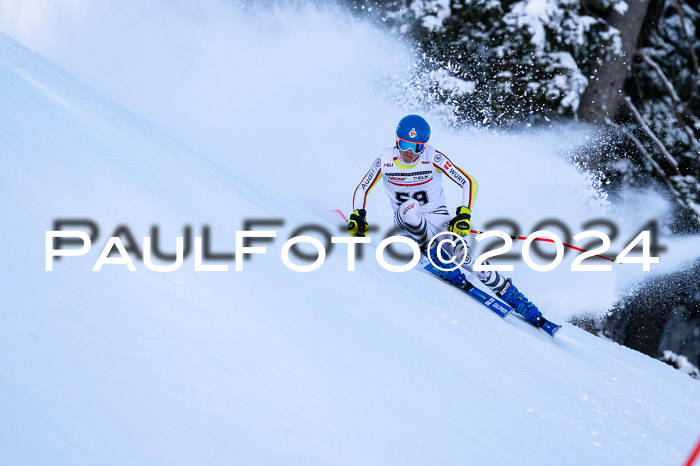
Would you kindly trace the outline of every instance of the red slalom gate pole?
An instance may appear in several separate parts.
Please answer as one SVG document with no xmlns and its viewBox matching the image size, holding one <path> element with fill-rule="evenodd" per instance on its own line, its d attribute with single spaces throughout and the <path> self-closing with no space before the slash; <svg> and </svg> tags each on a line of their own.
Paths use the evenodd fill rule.
<svg viewBox="0 0 700 466">
<path fill-rule="evenodd" d="M 684 464 L 684 466 L 691 466 L 696 460 L 700 454 L 700 440 L 698 440 L 698 441 L 690 455 Z"/>
<path fill-rule="evenodd" d="M 589 252 L 587 250 L 562 242 L 563 245 L 572 249 L 582 252 Z M 334 209 L 344 220 L 347 224 L 348 220 L 347 218 L 340 209 Z M 533 240 L 538 241 L 554 243 L 554 240 L 546 238 L 536 238 Z M 612 262 L 617 264 L 616 260 L 600 255 L 595 255 L 595 256 Z M 512 239 L 524 240 L 528 238 L 521 236 L 516 236 L 508 235 Z M 484 231 L 470 230 L 471 233 L 480 234 Z"/>
<path fill-rule="evenodd" d="M 563 245 L 569 248 L 582 252 L 589 252 L 587 250 L 562 242 Z M 554 240 L 547 238 L 534 238 L 535 241 L 538 241 L 554 243 Z M 614 263 L 617 264 L 616 260 L 611 258 L 606 257 L 601 255 L 594 255 L 600 258 L 605 259 Z M 513 239 L 524 240 L 528 238 L 521 236 L 516 236 L 508 235 L 508 236 Z M 475 230 L 469 230 L 473 233 L 480 234 L 484 232 Z"/>
</svg>

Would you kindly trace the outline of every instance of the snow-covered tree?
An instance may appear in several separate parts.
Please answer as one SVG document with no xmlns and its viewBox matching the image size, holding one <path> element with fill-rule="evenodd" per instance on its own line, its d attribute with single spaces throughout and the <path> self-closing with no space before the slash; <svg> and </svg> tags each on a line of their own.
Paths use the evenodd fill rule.
<svg viewBox="0 0 700 466">
<path fill-rule="evenodd" d="M 700 40 L 695 30 L 700 24 L 700 13 L 697 2 L 693 5 L 675 0 L 662 0 L 647 16 L 647 31 L 640 41 L 625 89 L 624 105 L 617 116 L 617 120 L 628 134 L 635 135 L 634 148 L 648 159 L 655 176 L 666 183 L 679 202 L 700 215 L 700 121 L 700 76 L 697 55 L 700 50 Z"/>
<path fill-rule="evenodd" d="M 540 122 L 562 117 L 573 118 L 577 112 L 581 96 L 586 88 L 588 73 L 594 59 L 611 60 L 621 53 L 618 33 L 592 12 L 601 13 L 618 5 L 610 0 L 599 0 L 584 10 L 579 1 L 569 0 L 422 0 L 372 2 L 381 12 L 383 22 L 390 28 L 413 41 L 422 54 L 421 80 L 441 102 L 451 105 L 459 122 L 504 125 L 526 122 Z"/>
</svg>

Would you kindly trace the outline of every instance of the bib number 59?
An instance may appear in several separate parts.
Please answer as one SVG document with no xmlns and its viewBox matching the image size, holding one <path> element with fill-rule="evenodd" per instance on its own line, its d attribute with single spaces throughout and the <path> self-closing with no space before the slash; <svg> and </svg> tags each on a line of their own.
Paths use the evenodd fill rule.
<svg viewBox="0 0 700 466">
<path fill-rule="evenodd" d="M 396 198 L 399 204 L 409 200 L 411 198 L 417 201 L 422 205 L 429 203 L 427 192 L 425 191 L 417 191 L 412 193 L 402 192 L 396 192 Z"/>
</svg>

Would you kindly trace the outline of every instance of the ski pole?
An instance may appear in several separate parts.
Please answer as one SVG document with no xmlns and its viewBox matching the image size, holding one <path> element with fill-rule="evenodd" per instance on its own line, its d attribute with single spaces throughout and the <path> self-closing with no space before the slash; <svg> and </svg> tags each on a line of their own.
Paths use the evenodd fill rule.
<svg viewBox="0 0 700 466">
<path fill-rule="evenodd" d="M 335 213 L 336 212 L 344 219 L 347 224 L 349 221 L 340 209 L 335 209 Z"/>
</svg>

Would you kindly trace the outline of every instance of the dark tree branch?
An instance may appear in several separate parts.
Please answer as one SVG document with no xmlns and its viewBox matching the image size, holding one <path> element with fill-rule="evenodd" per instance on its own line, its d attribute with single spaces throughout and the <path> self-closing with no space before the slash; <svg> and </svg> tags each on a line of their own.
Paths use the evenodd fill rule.
<svg viewBox="0 0 700 466">
<path fill-rule="evenodd" d="M 686 115 L 680 112 L 685 110 L 683 103 L 678 95 L 669 79 L 668 79 L 659 65 L 652 59 L 648 55 L 645 50 L 642 49 L 637 55 L 653 69 L 664 85 L 670 95 L 673 102 L 673 109 L 676 114 L 676 118 L 687 137 L 690 146 L 696 151 L 700 151 L 700 145 L 692 132 L 685 123 L 684 118 Z"/>
<path fill-rule="evenodd" d="M 623 133 L 626 137 L 630 139 L 637 148 L 642 157 L 650 164 L 659 177 L 666 185 L 671 193 L 680 204 L 685 207 L 689 206 L 682 197 L 681 193 L 676 188 L 663 170 L 644 147 L 641 141 L 633 134 L 625 128 L 614 123 L 609 120 L 608 119 L 607 124 L 612 127 L 617 129 Z"/>
<path fill-rule="evenodd" d="M 656 146 L 657 146 L 664 157 L 672 166 L 676 175 L 680 175 L 680 173 L 676 159 L 671 155 L 661 141 L 656 136 L 641 115 L 638 110 L 629 97 L 625 96 L 623 100 L 642 129 Z"/>
</svg>

